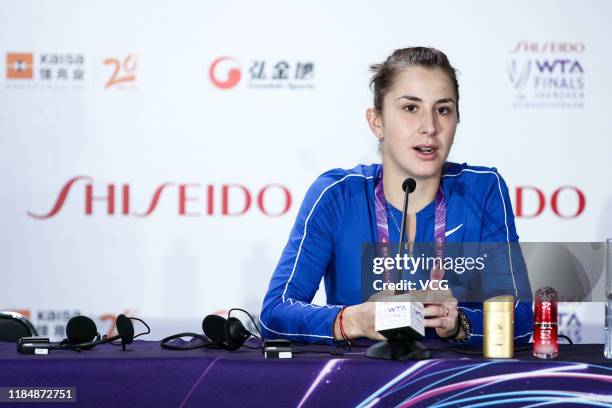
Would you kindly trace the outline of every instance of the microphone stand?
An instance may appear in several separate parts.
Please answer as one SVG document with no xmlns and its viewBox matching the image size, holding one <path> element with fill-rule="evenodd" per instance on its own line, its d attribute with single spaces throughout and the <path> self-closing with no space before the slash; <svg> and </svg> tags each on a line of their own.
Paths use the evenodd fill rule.
<svg viewBox="0 0 612 408">
<path fill-rule="evenodd" d="M 403 182 L 402 187 L 405 192 L 404 200 L 403 205 L 401 225 L 400 232 L 400 237 L 398 247 L 398 254 L 401 259 L 404 247 L 403 243 L 406 230 L 406 226 L 405 226 L 407 214 L 408 203 L 408 199 L 409 193 L 413 192 L 415 188 L 416 184 L 412 178 L 408 178 Z M 394 294 L 401 294 L 405 292 L 396 289 Z M 401 270 L 399 272 L 399 278 L 401 282 L 403 275 Z M 412 181 L 412 183 L 409 182 Z"/>
<path fill-rule="evenodd" d="M 431 354 L 422 343 L 419 342 L 415 339 L 420 336 L 407 326 L 402 328 L 391 329 L 380 332 L 388 339 L 374 344 L 367 349 L 366 356 L 371 358 L 402 361 L 413 359 L 419 360 L 431 358 Z M 416 186 L 415 180 L 411 178 L 407 178 L 402 184 L 402 188 L 405 192 L 402 215 L 402 221 L 400 231 L 400 239 L 398 247 L 398 253 L 401 259 L 403 251 L 403 243 L 406 229 L 405 225 L 406 221 L 409 194 L 415 190 Z M 395 296 L 400 295 L 406 292 L 395 289 Z M 390 299 L 386 300 L 382 298 L 376 301 L 393 301 Z M 400 270 L 399 277 L 401 281 L 403 275 Z"/>
</svg>

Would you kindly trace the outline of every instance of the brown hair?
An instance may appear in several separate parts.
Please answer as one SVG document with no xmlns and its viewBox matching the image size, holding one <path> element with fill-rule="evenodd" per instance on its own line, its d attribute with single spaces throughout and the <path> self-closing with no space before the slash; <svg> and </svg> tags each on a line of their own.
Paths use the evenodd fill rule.
<svg viewBox="0 0 612 408">
<path fill-rule="evenodd" d="M 427 68 L 439 68 L 448 75 L 453 85 L 456 98 L 457 119 L 459 122 L 459 94 L 458 85 L 455 68 L 451 65 L 447 57 L 442 51 L 429 47 L 411 47 L 407 48 L 397 49 L 381 64 L 374 64 L 369 67 L 373 74 L 370 81 L 370 87 L 374 94 L 374 106 L 378 112 L 382 112 L 384 98 L 393 85 L 397 75 L 401 72 L 402 69 L 411 66 L 419 66 Z"/>
</svg>

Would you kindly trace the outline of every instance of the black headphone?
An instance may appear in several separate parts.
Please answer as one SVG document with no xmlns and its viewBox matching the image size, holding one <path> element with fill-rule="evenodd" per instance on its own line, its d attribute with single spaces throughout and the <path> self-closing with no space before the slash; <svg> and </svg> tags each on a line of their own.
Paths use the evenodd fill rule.
<svg viewBox="0 0 612 408">
<path fill-rule="evenodd" d="M 220 316 L 214 315 L 209 315 L 205 317 L 202 325 L 205 335 L 213 342 L 219 344 L 224 348 L 231 351 L 236 350 L 241 347 L 252 334 L 246 329 L 240 320 L 234 317 L 229 317 L 226 319 Z"/>
<path fill-rule="evenodd" d="M 72 345 L 89 343 L 100 340 L 101 337 L 93 320 L 86 316 L 73 316 L 68 322 L 65 329 L 66 333 L 66 338 L 59 343 L 60 346 L 67 345 Z M 94 346 L 84 346 L 80 349 L 85 350 L 90 349 Z"/>
<path fill-rule="evenodd" d="M 117 316 L 115 323 L 118 335 L 110 337 L 102 336 L 97 332 L 97 328 L 93 320 L 85 316 L 76 316 L 70 319 L 66 327 L 66 334 L 67 338 L 63 340 L 58 344 L 53 345 L 52 349 L 88 350 L 100 344 L 110 343 L 117 340 L 121 340 L 121 345 L 124 351 L 127 345 L 132 343 L 135 337 L 142 335 L 134 336 L 134 327 L 131 319 L 140 321 L 147 327 L 148 332 L 141 334 L 146 334 L 150 333 L 150 329 L 148 325 L 140 319 L 126 317 L 123 313 Z"/>
<path fill-rule="evenodd" d="M 248 312 L 241 309 L 231 309 L 228 313 L 227 319 L 217 315 L 209 315 L 205 317 L 202 323 L 202 329 L 204 335 L 193 333 L 181 333 L 167 337 L 161 340 L 160 346 L 165 349 L 174 350 L 190 350 L 200 348 L 205 348 L 224 349 L 230 351 L 236 350 L 243 346 L 247 339 L 254 335 L 248 330 L 247 330 L 240 320 L 230 315 L 233 310 L 240 310 L 247 314 L 252 319 Z M 192 337 L 201 340 L 201 344 L 183 345 L 178 345 L 172 344 L 169 342 L 182 337 Z M 252 347 L 244 346 L 250 348 Z"/>
<path fill-rule="evenodd" d="M 189 332 L 176 334 L 165 338 L 160 342 L 160 346 L 165 349 L 172 350 L 191 350 L 200 348 L 221 349 L 232 351 L 238 350 L 241 347 L 264 351 L 264 345 L 265 341 L 260 330 L 252 316 L 245 309 L 233 308 L 228 311 L 228 318 L 226 319 L 217 315 L 209 315 L 205 317 L 202 323 L 202 328 L 204 335 Z M 256 335 L 247 330 L 240 320 L 231 316 L 232 311 L 240 311 L 247 315 L 258 335 Z M 195 344 L 173 344 L 170 342 L 182 337 L 190 337 L 201 340 Z M 293 350 L 293 353 L 306 353 L 311 352 L 335 355 L 342 355 L 343 353 L 336 350 L 331 352 L 326 350 L 298 350 Z M 262 343 L 258 346 L 254 347 L 244 343 L 252 336 L 258 338 Z M 305 345 L 326 344 L 324 343 L 302 343 L 292 342 L 295 346 Z M 350 350 L 350 344 L 347 349 Z"/>
</svg>

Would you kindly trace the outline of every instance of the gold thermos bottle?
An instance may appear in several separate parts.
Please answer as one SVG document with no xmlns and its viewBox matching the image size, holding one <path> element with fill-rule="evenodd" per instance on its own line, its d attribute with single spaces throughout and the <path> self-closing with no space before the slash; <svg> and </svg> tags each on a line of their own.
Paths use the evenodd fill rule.
<svg viewBox="0 0 612 408">
<path fill-rule="evenodd" d="M 514 350 L 514 296 L 498 296 L 489 299 L 484 302 L 483 353 L 484 357 L 489 358 L 512 358 Z"/>
</svg>

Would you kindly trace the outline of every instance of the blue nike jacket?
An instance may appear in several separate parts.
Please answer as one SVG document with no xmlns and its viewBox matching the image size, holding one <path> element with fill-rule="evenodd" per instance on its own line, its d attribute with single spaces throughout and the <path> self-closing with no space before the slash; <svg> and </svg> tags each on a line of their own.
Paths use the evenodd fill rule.
<svg viewBox="0 0 612 408">
<path fill-rule="evenodd" d="M 333 169 L 318 177 L 307 192 L 264 299 L 260 319 L 263 335 L 267 338 L 287 338 L 295 341 L 333 343 L 333 324 L 342 306 L 358 304 L 364 302 L 361 262 L 362 243 L 378 242 L 375 214 L 374 186 L 377 176 L 382 169 L 381 164 L 359 165 L 352 169 Z M 527 299 L 525 293 L 531 294 L 524 261 L 519 248 L 513 213 L 506 184 L 495 168 L 478 167 L 465 164 L 447 163 L 443 169 L 441 184 L 447 201 L 446 238 L 447 246 L 452 243 L 506 243 L 512 276 L 505 283 L 513 286 L 518 299 Z M 532 333 L 533 323 L 532 303 L 528 301 L 516 301 L 515 306 L 515 341 L 528 342 Z M 471 326 L 471 336 L 467 344 L 482 344 L 483 322 L 482 302 L 460 302 L 459 307 L 469 319 Z M 433 242 L 435 200 L 417 213 L 415 242 Z M 387 217 L 391 242 L 399 242 L 399 230 L 393 220 L 401 224 L 401 211 L 389 205 Z M 327 298 L 327 305 L 316 305 L 311 303 L 322 279 L 324 279 Z M 426 329 L 426 338 L 436 337 L 435 330 Z"/>
</svg>

